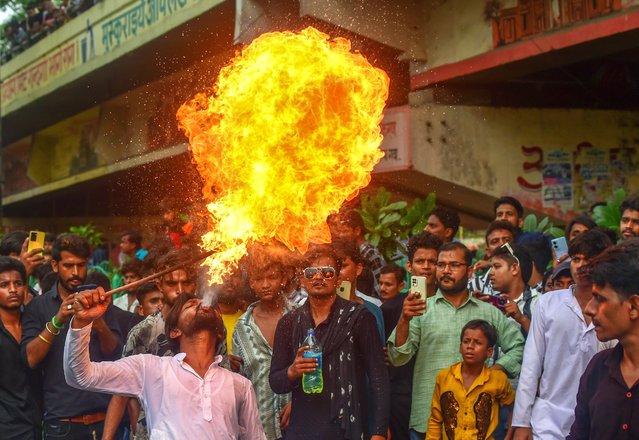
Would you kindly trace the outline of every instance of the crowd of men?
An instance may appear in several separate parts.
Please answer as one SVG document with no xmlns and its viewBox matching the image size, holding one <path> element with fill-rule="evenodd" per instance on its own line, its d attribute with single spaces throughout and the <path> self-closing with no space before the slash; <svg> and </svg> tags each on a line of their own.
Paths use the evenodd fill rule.
<svg viewBox="0 0 639 440">
<path fill-rule="evenodd" d="M 0 363 L 0 430 L 2 439 L 394 439 L 639 439 L 639 198 L 630 198 L 621 205 L 620 240 L 610 231 L 596 226 L 587 215 L 567 224 L 568 255 L 557 258 L 546 235 L 522 232 L 523 206 L 513 197 L 502 197 L 495 202 L 495 219 L 485 230 L 485 255 L 479 259 L 455 237 L 461 223 L 456 211 L 441 206 L 431 213 L 424 232 L 409 238 L 404 259 L 389 263 L 365 238 L 364 223 L 354 209 L 345 208 L 327 218 L 333 241 L 329 244 L 312 244 L 303 256 L 275 243 L 254 245 L 221 285 L 210 286 L 200 267 L 188 262 L 199 250 L 168 239 L 144 248 L 142 236 L 133 230 L 122 233 L 118 263 L 126 284 L 152 273 L 176 269 L 111 299 L 109 278 L 91 267 L 95 254 L 85 239 L 75 234 L 46 235 L 44 248 L 28 249 L 29 235 L 22 230 L 6 234 L 0 242 L 0 340 L 4 362 Z M 302 384 L 304 376 L 320 370 L 323 378 L 322 392 L 306 393 Z M 323 351 L 321 360 L 306 355 L 305 339 L 311 328 Z M 424 294 L 410 287 L 413 277 L 426 277 Z"/>
<path fill-rule="evenodd" d="M 3 27 L 3 35 L 0 35 L 0 64 L 6 62 L 33 45 L 62 26 L 70 20 L 95 5 L 100 0 L 64 0 L 56 2 L 49 0 L 35 0 L 28 3 L 24 2 L 17 3 L 27 3 L 24 7 L 26 17 L 21 20 L 12 17 Z"/>
</svg>

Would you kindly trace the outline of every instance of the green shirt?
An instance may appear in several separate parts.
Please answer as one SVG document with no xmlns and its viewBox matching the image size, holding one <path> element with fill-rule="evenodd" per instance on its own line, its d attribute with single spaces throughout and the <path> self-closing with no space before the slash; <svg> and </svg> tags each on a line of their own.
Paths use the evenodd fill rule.
<svg viewBox="0 0 639 440">
<path fill-rule="evenodd" d="M 412 407 L 410 421 L 410 428 L 421 433 L 426 431 L 437 373 L 441 370 L 461 361 L 460 346 L 460 338 L 461 330 L 468 321 L 475 319 L 484 319 L 495 327 L 498 335 L 497 344 L 505 354 L 497 361 L 513 378 L 519 374 L 523 357 L 524 339 L 519 329 L 511 322 L 494 306 L 469 296 L 468 300 L 457 309 L 444 298 L 439 290 L 436 295 L 427 299 L 427 311 L 423 315 L 414 317 L 410 322 L 408 339 L 404 345 L 398 347 L 394 345 L 396 328 L 388 338 L 388 353 L 391 363 L 396 366 L 405 365 L 415 354 L 417 357 L 413 376 Z"/>
</svg>

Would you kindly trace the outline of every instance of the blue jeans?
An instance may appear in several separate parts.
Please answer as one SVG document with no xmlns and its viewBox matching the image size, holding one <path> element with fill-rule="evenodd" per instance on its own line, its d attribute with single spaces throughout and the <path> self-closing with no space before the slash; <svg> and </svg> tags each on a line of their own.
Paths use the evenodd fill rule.
<svg viewBox="0 0 639 440">
<path fill-rule="evenodd" d="M 425 438 L 425 433 L 420 433 L 412 429 L 410 431 L 410 440 L 424 440 Z"/>
</svg>

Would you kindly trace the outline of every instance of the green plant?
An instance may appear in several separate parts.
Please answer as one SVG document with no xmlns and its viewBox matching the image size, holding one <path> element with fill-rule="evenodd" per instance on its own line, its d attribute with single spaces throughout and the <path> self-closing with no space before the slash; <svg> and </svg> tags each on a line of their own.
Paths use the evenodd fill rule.
<svg viewBox="0 0 639 440">
<path fill-rule="evenodd" d="M 525 232 L 539 232 L 556 238 L 564 236 L 564 230 L 560 228 L 554 226 L 554 224 L 550 221 L 548 217 L 544 217 L 541 221 L 537 222 L 537 218 L 534 214 L 530 214 L 524 218 L 524 225 L 522 229 Z"/>
<path fill-rule="evenodd" d="M 79 235 L 87 240 L 90 246 L 94 248 L 100 247 L 103 243 L 102 232 L 99 232 L 92 223 L 89 223 L 85 225 L 75 226 L 71 226 L 69 229 L 70 232 Z"/>
<path fill-rule="evenodd" d="M 600 205 L 595 207 L 593 213 L 593 219 L 598 226 L 604 227 L 613 230 L 619 234 L 621 217 L 620 207 L 626 196 L 626 192 L 623 188 L 619 188 L 609 197 L 605 205 Z"/>
<path fill-rule="evenodd" d="M 91 267 L 91 269 L 99 272 L 108 277 L 110 284 L 112 289 L 118 288 L 124 284 L 124 280 L 122 275 L 117 267 L 112 264 L 108 261 L 103 261 L 96 265 Z"/>
<path fill-rule="evenodd" d="M 356 211 L 361 215 L 367 231 L 365 235 L 366 240 L 374 246 L 378 248 L 387 261 L 391 261 L 397 258 L 398 253 L 406 254 L 406 250 L 401 241 L 422 231 L 426 225 L 428 217 L 435 206 L 435 193 L 431 193 L 424 199 L 415 199 L 410 207 L 406 201 L 398 201 L 390 204 L 392 194 L 383 187 L 373 196 L 363 194 L 361 202 L 361 208 Z"/>
</svg>

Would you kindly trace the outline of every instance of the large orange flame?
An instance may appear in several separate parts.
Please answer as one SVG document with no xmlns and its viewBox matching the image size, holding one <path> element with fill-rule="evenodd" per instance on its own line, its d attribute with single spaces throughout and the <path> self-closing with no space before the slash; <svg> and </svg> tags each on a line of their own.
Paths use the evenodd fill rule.
<svg viewBox="0 0 639 440">
<path fill-rule="evenodd" d="M 211 230 L 202 237 L 205 249 L 219 251 L 203 262 L 210 267 L 211 282 L 216 283 L 238 262 L 252 242 L 266 242 L 277 239 L 291 249 L 305 250 L 309 242 L 326 242 L 331 240 L 325 218 L 370 182 L 370 172 L 383 154 L 379 148 L 382 138 L 379 126 L 388 92 L 389 79 L 385 72 L 372 66 L 362 55 L 351 53 L 350 41 L 342 38 L 333 39 L 310 26 L 299 33 L 279 32 L 264 34 L 255 40 L 221 70 L 212 96 L 201 94 L 181 106 L 177 116 L 181 127 L 189 138 L 191 150 L 198 169 L 205 181 L 204 192 L 211 218 Z"/>
</svg>

